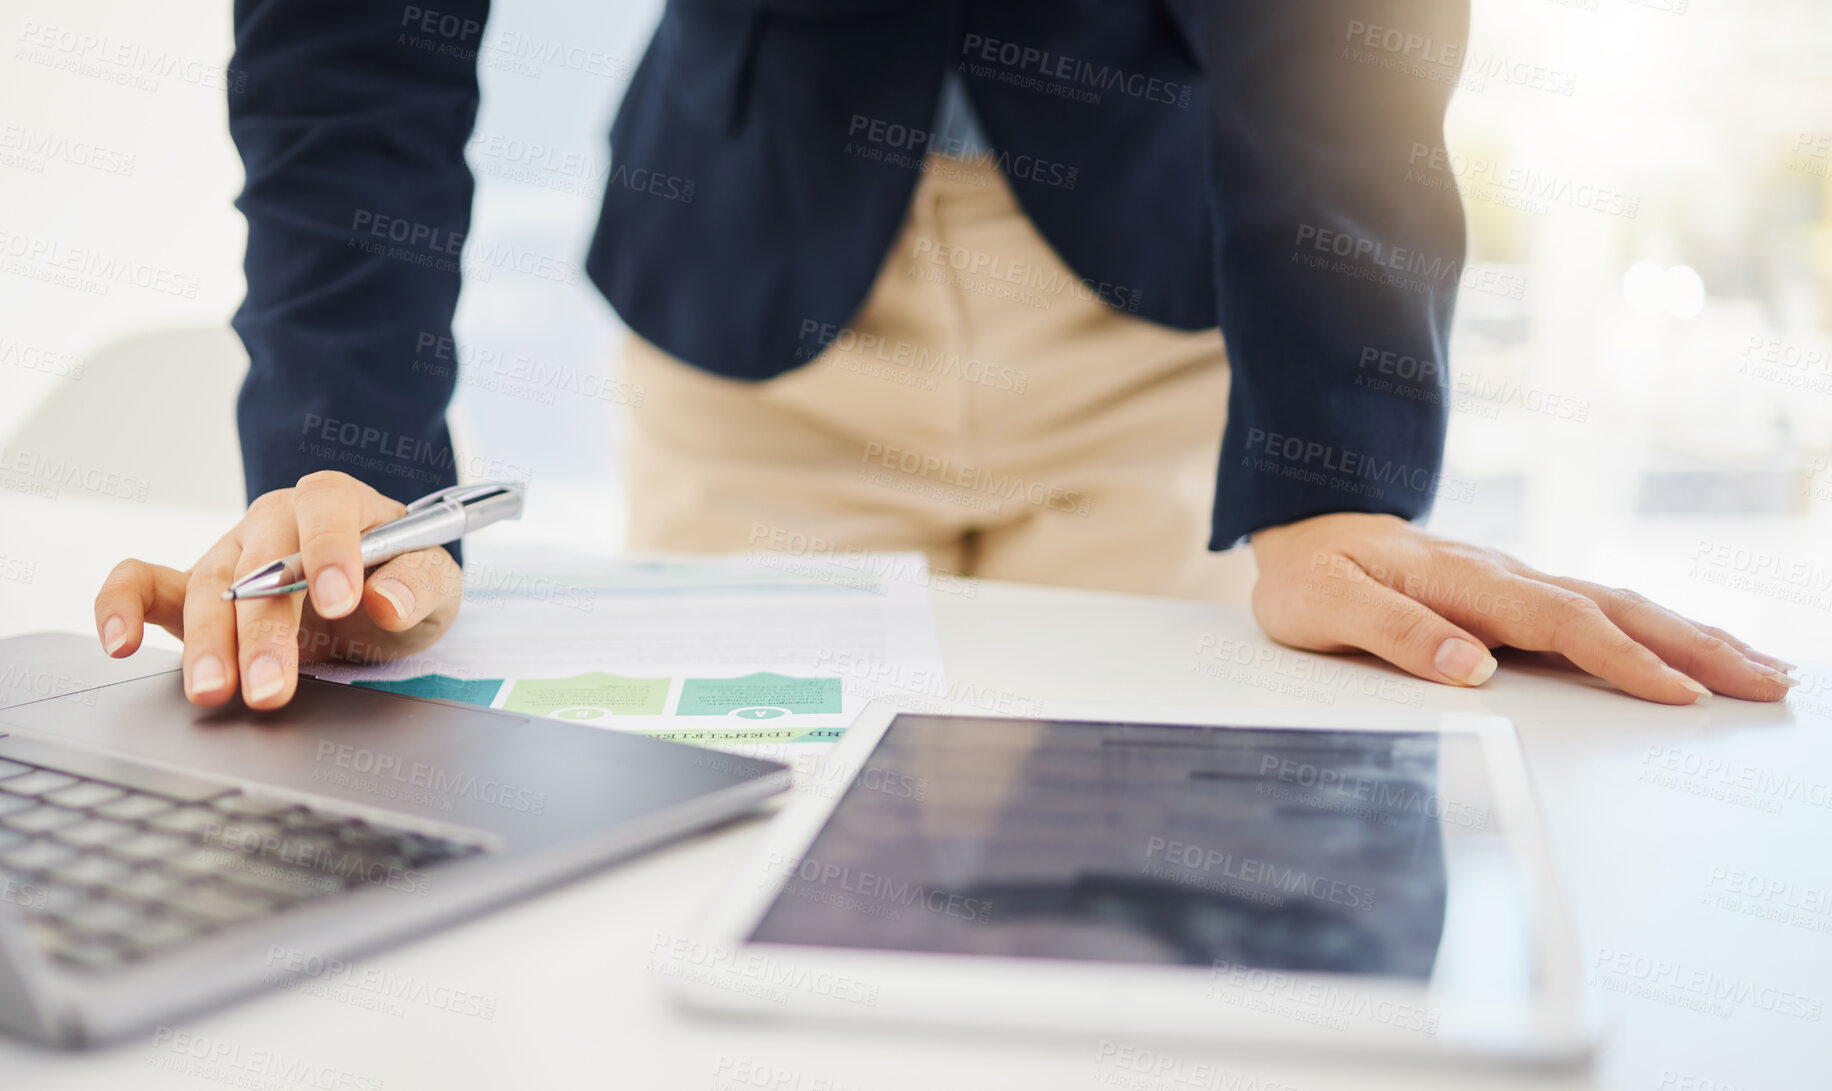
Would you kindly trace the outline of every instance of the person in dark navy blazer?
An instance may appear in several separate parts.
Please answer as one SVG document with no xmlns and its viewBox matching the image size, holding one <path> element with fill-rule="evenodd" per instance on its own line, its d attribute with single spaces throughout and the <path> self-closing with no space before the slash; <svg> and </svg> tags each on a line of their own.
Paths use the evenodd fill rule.
<svg viewBox="0 0 1832 1091">
<path fill-rule="evenodd" d="M 712 450 L 743 407 L 779 410 L 838 451 L 848 419 L 924 405 L 921 384 L 882 381 L 902 361 L 836 360 L 840 346 L 883 341 L 862 331 L 950 318 L 952 335 L 1008 333 L 987 300 L 1054 285 L 1009 322 L 1036 324 L 1022 369 L 1034 387 L 1089 392 L 1065 417 L 1094 422 L 1135 372 L 1166 361 L 1160 402 L 1139 402 L 1124 442 L 1087 431 L 1065 476 L 1018 506 L 1060 558 L 1085 534 L 1090 569 L 1123 565 L 1130 548 L 1098 537 L 1081 482 L 1102 480 L 1101 449 L 1134 450 L 1160 411 L 1180 434 L 1222 431 L 1209 508 L 1176 547 L 1194 554 L 1252 544 L 1254 613 L 1271 638 L 1314 651 L 1366 650 L 1432 682 L 1480 686 L 1495 670 L 1494 646 L 1553 651 L 1638 697 L 1683 705 L 1713 692 L 1774 701 L 1792 684 L 1788 665 L 1626 591 L 1540 572 L 1509 556 L 1427 534 L 1416 525 L 1438 497 L 1465 486 L 1443 475 L 1449 329 L 1459 285 L 1471 281 L 1458 191 L 1405 181 L 1420 148 L 1439 148 L 1468 33 L 1467 0 L 669 0 L 614 123 L 601 216 L 583 268 L 653 359 L 667 403 L 643 407 L 644 424 L 680 440 L 644 449 L 656 476 L 713 482 L 762 464 L 748 495 L 769 497 L 776 450 L 769 427 L 743 436 L 743 452 Z M 435 0 L 437 7 L 314 0 L 237 0 L 230 129 L 246 165 L 247 295 L 233 322 L 251 358 L 237 413 L 251 505 L 247 518 L 189 571 L 124 561 L 97 597 L 97 630 L 111 655 L 132 654 L 147 619 L 182 633 L 191 699 L 271 707 L 289 700 L 300 655 L 360 639 L 370 654 L 398 654 L 436 641 L 457 611 L 457 546 L 409 555 L 364 574 L 355 540 L 411 498 L 458 479 L 445 413 L 457 376 L 418 369 L 425 341 L 450 339 L 474 186 L 464 155 L 478 107 L 477 63 L 488 56 L 484 0 Z M 911 291 L 925 277 L 951 285 L 1010 256 L 940 239 L 979 207 L 1034 248 L 1020 273 L 932 307 Z M 228 605 L 217 594 L 242 568 L 302 549 L 311 594 Z M 980 379 L 951 393 L 990 432 L 1056 394 L 997 402 Z M 938 495 L 928 478 L 835 495 L 835 518 L 892 511 L 892 493 Z M 985 488 L 987 467 L 924 454 L 957 494 Z M 787 502 L 728 516 L 729 527 L 798 526 Z M 1154 463 L 1133 463 L 1133 493 L 1105 510 L 1149 503 Z M 992 536 L 961 520 L 963 571 Z M 883 519 L 855 538 L 872 548 L 929 546 L 885 536 Z M 727 501 L 708 491 L 694 505 L 717 514 Z M 915 253 L 937 268 L 891 268 Z"/>
</svg>

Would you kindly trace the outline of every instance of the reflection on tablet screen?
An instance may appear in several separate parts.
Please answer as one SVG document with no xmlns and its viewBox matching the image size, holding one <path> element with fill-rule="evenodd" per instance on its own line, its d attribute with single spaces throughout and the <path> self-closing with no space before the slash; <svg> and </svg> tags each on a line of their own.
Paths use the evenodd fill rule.
<svg viewBox="0 0 1832 1091">
<path fill-rule="evenodd" d="M 1454 798 L 1444 790 L 1443 764 L 1469 765 L 1455 747 L 1470 741 L 1428 732 L 1384 733 L 1057 722 L 902 715 L 894 721 L 759 923 L 752 941 L 930 952 L 1212 966 L 1217 963 L 1285 970 L 1429 978 L 1438 962 L 1449 900 L 1444 833 L 1485 829 L 1489 817 L 1479 761 Z"/>
</svg>

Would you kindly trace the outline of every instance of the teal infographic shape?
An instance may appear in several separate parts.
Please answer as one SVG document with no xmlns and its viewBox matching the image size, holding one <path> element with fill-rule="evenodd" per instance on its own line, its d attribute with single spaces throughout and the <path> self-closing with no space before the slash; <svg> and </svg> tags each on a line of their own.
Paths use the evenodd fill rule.
<svg viewBox="0 0 1832 1091">
<path fill-rule="evenodd" d="M 503 679 L 462 679 L 440 674 L 429 674 L 401 680 L 384 681 L 360 680 L 351 683 L 356 686 L 415 697 L 447 700 L 486 707 L 491 705 L 503 683 Z"/>
<path fill-rule="evenodd" d="M 837 678 L 799 678 L 767 672 L 760 672 L 736 678 L 688 678 L 684 680 L 677 716 L 732 716 L 742 719 L 768 719 L 790 714 L 836 714 L 841 712 L 841 680 Z"/>
</svg>

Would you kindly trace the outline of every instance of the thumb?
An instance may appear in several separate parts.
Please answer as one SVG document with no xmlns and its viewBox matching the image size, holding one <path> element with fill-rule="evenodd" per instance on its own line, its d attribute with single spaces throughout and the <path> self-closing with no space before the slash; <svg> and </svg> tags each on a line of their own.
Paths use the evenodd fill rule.
<svg viewBox="0 0 1832 1091">
<path fill-rule="evenodd" d="M 404 632 L 436 614 L 438 620 L 455 615 L 462 595 L 462 570 L 443 547 L 434 547 L 405 554 L 383 563 L 365 578 L 362 601 L 363 609 L 379 628 L 392 632 Z"/>
</svg>

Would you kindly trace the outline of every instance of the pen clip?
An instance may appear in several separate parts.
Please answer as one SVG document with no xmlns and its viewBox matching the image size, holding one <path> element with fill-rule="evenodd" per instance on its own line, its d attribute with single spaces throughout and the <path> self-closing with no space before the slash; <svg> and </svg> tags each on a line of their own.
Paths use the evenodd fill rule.
<svg viewBox="0 0 1832 1091">
<path fill-rule="evenodd" d="M 417 499 L 406 506 L 405 511 L 410 513 L 438 506 L 452 501 L 461 505 L 503 492 L 512 490 L 513 486 L 497 483 L 486 483 L 474 485 L 459 485 L 440 490 Z"/>
</svg>

